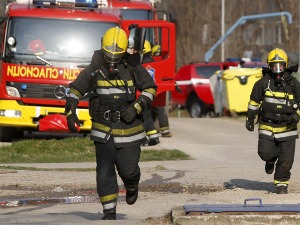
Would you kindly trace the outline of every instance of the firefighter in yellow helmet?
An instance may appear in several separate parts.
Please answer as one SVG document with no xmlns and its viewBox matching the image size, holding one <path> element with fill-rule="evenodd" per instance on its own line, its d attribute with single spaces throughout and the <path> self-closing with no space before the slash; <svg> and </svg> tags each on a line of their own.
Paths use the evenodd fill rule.
<svg viewBox="0 0 300 225">
<path fill-rule="evenodd" d="M 145 131 L 147 135 L 147 140 L 144 144 L 143 142 L 143 145 L 149 144 L 147 145 L 150 146 L 156 145 L 160 143 L 159 139 L 159 135 L 157 129 L 156 131 L 155 123 L 153 119 L 153 105 L 143 112 L 143 118 Z M 152 58 L 151 54 L 152 54 L 151 50 L 151 45 L 149 41 L 147 40 L 146 39 L 144 43 L 143 54 L 143 59 L 142 64 L 145 64 L 150 63 L 156 61 Z M 153 73 L 151 70 L 152 67 L 150 65 L 148 72 L 152 79 L 153 77 Z M 147 65 L 146 68 L 148 67 Z"/>
<path fill-rule="evenodd" d="M 172 134 L 170 130 L 168 118 L 168 114 L 165 107 L 161 106 L 157 107 L 153 107 L 153 116 L 154 122 L 157 118 L 159 125 L 159 130 L 162 137 L 172 137 Z M 152 50 L 152 56 L 159 56 L 161 53 L 161 46 L 157 44 L 153 46 L 151 52 Z"/>
<path fill-rule="evenodd" d="M 143 113 L 144 123 L 145 130 L 148 138 L 147 145 L 152 146 L 160 143 L 159 138 L 159 134 L 160 131 L 160 133 L 162 137 L 171 137 L 172 135 L 169 128 L 169 124 L 167 112 L 166 113 L 165 107 L 161 106 L 151 106 L 151 108 L 150 108 Z M 143 56 L 143 64 L 146 64 L 146 68 L 148 67 L 147 63 L 150 63 L 155 61 L 151 56 L 153 48 L 151 48 L 151 44 L 147 39 L 144 43 Z M 155 79 L 155 75 L 153 71 L 151 71 L 152 67 L 150 66 L 148 71 L 151 76 L 154 80 Z M 159 133 L 156 129 L 155 124 L 156 119 L 158 120 L 159 128 Z"/>
<path fill-rule="evenodd" d="M 149 41 L 147 40 L 146 39 L 144 43 L 143 54 L 143 64 L 145 63 L 149 63 L 155 61 L 152 57 L 151 55 L 152 53 L 151 45 Z"/>
<path fill-rule="evenodd" d="M 254 121 L 258 115 L 258 131 L 259 135 L 258 148 L 258 153 L 260 157 L 265 162 L 265 173 L 272 174 L 275 168 L 274 178 L 274 182 L 277 194 L 288 194 L 288 186 L 291 174 L 291 169 L 294 161 L 295 147 L 295 141 L 298 137 L 297 126 L 299 119 L 300 87 L 299 81 L 290 74 L 297 71 L 299 65 L 288 67 L 289 60 L 285 51 L 276 47 L 269 53 L 267 61 L 269 68 L 263 68 L 263 72 L 264 76 L 254 84 L 250 97 L 246 120 L 246 128 L 250 131 L 254 131 Z"/>
<path fill-rule="evenodd" d="M 161 49 L 160 45 L 156 44 L 158 45 L 154 45 L 152 48 L 152 54 L 153 56 L 157 56 L 161 54 Z"/>
<path fill-rule="evenodd" d="M 141 118 L 142 112 L 150 106 L 156 94 L 157 87 L 146 70 L 140 63 L 133 68 L 127 63 L 126 52 L 128 41 L 125 31 L 116 26 L 107 30 L 102 38 L 102 45 L 101 50 L 95 51 L 90 64 L 79 74 L 76 80 L 70 83 L 70 90 L 66 98 L 65 113 L 67 115 L 68 127 L 71 132 L 77 132 L 75 124 L 80 125 L 80 122 L 76 114 L 76 108 L 82 98 L 88 93 L 89 99 L 89 107 L 92 124 L 90 139 L 94 141 L 96 152 L 96 160 L 97 164 L 96 171 L 97 191 L 103 207 L 103 220 L 116 220 L 116 209 L 119 190 L 115 168 L 116 168 L 126 190 L 126 200 L 127 204 L 131 205 L 135 203 L 138 197 L 138 187 L 141 174 L 138 164 L 140 157 L 141 150 L 140 146 L 146 140 L 146 136 Z M 136 90 L 139 90 L 141 94 L 136 99 Z"/>
</svg>

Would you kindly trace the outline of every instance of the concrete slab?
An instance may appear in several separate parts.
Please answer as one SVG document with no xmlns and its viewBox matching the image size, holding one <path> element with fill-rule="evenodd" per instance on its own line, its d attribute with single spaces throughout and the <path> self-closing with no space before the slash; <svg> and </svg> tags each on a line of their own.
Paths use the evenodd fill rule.
<svg viewBox="0 0 300 225">
<path fill-rule="evenodd" d="M 99 202 L 72 204 L 54 204 L 35 206 L 0 208 L 0 224 L 61 224 L 65 225 L 84 224 L 146 224 L 150 225 L 157 224 L 171 224 L 171 211 L 174 219 L 179 224 L 188 224 L 188 216 L 174 214 L 176 207 L 182 207 L 187 204 L 240 204 L 247 198 L 261 198 L 266 204 L 298 204 L 300 200 L 300 157 L 298 140 L 296 146 L 296 155 L 289 187 L 289 195 L 278 195 L 274 193 L 273 180 L 273 175 L 267 175 L 264 171 L 264 163 L 257 154 L 257 130 L 248 133 L 244 125 L 244 120 L 232 118 L 170 118 L 171 130 L 174 136 L 170 138 L 161 138 L 161 143 L 157 146 L 151 148 L 158 149 L 177 149 L 183 151 L 191 156 L 193 160 L 144 162 L 140 163 L 142 174 L 140 185 L 141 189 L 138 201 L 133 206 L 128 206 L 124 200 L 124 193 L 120 194 L 117 209 L 117 221 L 100 221 L 102 214 L 102 208 Z M 58 171 L 9 170 L 5 172 L 1 172 L 0 197 L 11 196 L 33 196 L 38 192 L 49 191 L 55 195 L 62 194 L 56 191 L 80 190 L 82 188 L 95 191 L 95 171 L 86 172 Z M 14 164 L 20 166 L 47 168 L 95 168 L 95 163 L 94 163 L 38 164 Z M 272 224 L 300 224 L 296 216 L 283 215 L 285 217 L 272 219 Z M 199 224 L 202 218 L 198 218 L 194 224 Z M 119 185 L 122 190 L 122 183 L 119 179 Z M 234 220 L 238 225 L 240 220 Z M 232 218 L 226 219 L 229 223 Z M 249 220 L 244 220 L 246 225 Z"/>
</svg>

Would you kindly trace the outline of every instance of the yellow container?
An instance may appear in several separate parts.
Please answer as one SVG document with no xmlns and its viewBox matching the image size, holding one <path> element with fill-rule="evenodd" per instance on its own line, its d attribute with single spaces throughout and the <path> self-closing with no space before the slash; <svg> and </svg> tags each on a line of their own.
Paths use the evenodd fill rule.
<svg viewBox="0 0 300 225">
<path fill-rule="evenodd" d="M 222 77 L 224 88 L 225 106 L 226 109 L 233 113 L 240 113 L 247 112 L 248 104 L 250 97 L 251 92 L 255 82 L 259 80 L 262 76 L 262 68 L 237 68 L 233 69 L 224 70 L 221 79 Z"/>
</svg>

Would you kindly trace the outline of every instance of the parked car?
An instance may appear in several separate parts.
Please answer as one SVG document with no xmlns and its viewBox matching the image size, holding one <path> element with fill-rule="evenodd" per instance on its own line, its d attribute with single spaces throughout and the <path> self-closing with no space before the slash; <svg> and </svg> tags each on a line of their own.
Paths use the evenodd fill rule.
<svg viewBox="0 0 300 225">
<path fill-rule="evenodd" d="M 171 94 L 173 103 L 185 107 L 189 113 L 192 118 L 197 118 L 207 114 L 208 111 L 213 111 L 214 107 L 214 101 L 211 90 L 209 78 L 218 70 L 223 70 L 227 69 L 232 66 L 235 67 L 239 66 L 239 63 L 235 62 L 224 62 L 194 62 L 187 65 L 182 66 L 178 71 L 175 77 L 176 83 L 180 90 L 181 91 L 173 91 Z"/>
</svg>

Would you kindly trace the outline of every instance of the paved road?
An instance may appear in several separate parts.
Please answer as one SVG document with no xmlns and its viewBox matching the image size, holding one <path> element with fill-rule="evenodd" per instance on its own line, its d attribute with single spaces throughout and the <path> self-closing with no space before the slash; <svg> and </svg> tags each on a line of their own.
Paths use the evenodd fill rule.
<svg viewBox="0 0 300 225">
<path fill-rule="evenodd" d="M 264 204 L 293 203 L 299 203 L 300 191 L 300 156 L 297 151 L 293 169 L 288 195 L 276 195 L 272 184 L 273 177 L 264 173 L 264 164 L 257 155 L 257 132 L 248 132 L 244 127 L 244 121 L 236 119 L 220 118 L 203 118 L 199 119 L 185 118 L 170 118 L 171 129 L 173 134 L 173 138 L 161 138 L 161 143 L 155 148 L 178 149 L 190 155 L 194 159 L 182 161 L 165 161 L 140 163 L 142 171 L 140 198 L 134 206 L 127 206 L 124 200 L 124 194 L 120 192 L 120 198 L 118 204 L 117 222 L 98 221 L 101 217 L 101 206 L 97 202 L 76 204 L 55 204 L 4 208 L 0 208 L 0 224 L 92 224 L 167 224 L 166 216 L 176 207 L 188 204 L 242 204 L 245 198 L 261 198 Z M 2 185 L 27 185 L 31 182 L 42 182 L 47 185 L 54 182 L 53 187 L 59 187 L 61 183 L 55 183 L 59 177 L 62 183 L 76 186 L 83 182 L 91 186 L 95 185 L 95 176 L 94 172 L 81 173 L 80 179 L 74 179 L 71 174 L 59 173 L 23 171 L 13 172 L 1 175 Z M 94 168 L 95 163 L 81 163 L 79 164 L 30 164 L 22 166 L 67 168 L 74 167 Z M 43 176 L 43 181 L 38 179 Z M 152 188 L 153 192 L 148 192 Z"/>
</svg>

